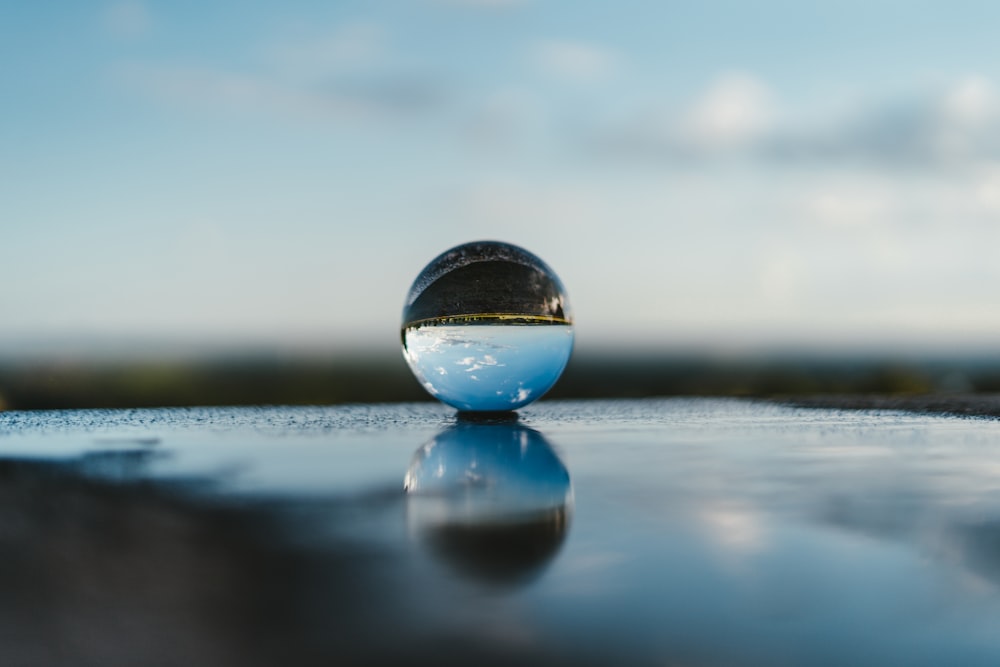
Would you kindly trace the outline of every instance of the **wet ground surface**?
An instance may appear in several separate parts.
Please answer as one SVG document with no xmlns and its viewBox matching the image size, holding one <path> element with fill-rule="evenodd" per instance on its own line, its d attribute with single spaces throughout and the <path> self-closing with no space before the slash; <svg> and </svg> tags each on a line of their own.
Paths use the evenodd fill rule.
<svg viewBox="0 0 1000 667">
<path fill-rule="evenodd" d="M 522 410 L 519 421 L 459 422 L 451 409 L 431 404 L 332 407 L 0 413 L 0 663 L 7 665 L 379 665 L 383 664 L 876 665 L 1000 665 L 1000 420 L 882 409 L 803 408 L 764 402 L 672 399 L 641 401 L 545 402 Z"/>
<path fill-rule="evenodd" d="M 861 410 L 900 410 L 928 414 L 944 414 L 960 416 L 1000 417 L 1000 394 L 952 394 L 904 395 L 885 396 L 864 394 L 841 394 L 815 395 L 775 401 L 781 404 L 803 407 Z"/>
</svg>

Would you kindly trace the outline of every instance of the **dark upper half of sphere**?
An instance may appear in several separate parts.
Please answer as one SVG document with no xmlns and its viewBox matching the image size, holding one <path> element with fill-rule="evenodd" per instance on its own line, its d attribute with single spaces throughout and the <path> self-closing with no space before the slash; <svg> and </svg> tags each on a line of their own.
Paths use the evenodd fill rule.
<svg viewBox="0 0 1000 667">
<path fill-rule="evenodd" d="M 408 294 L 403 314 L 403 327 L 423 321 L 444 318 L 470 318 L 469 323 L 475 323 L 478 316 L 488 320 L 497 316 L 523 318 L 523 323 L 545 323 L 568 324 L 571 320 L 565 289 L 556 275 L 543 261 L 531 253 L 515 245 L 492 241 L 480 241 L 460 245 L 443 253 L 430 262 L 415 280 Z"/>
</svg>

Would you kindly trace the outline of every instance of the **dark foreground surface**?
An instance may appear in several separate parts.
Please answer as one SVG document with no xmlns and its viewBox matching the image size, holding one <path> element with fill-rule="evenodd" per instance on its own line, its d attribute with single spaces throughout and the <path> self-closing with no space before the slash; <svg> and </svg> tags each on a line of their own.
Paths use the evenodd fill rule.
<svg viewBox="0 0 1000 667">
<path fill-rule="evenodd" d="M 468 423 L 433 404 L 368 406 L 0 413 L 0 665 L 510 665 L 1000 665 L 1000 421 L 878 409 L 799 408 L 744 400 L 546 402 L 523 410 L 519 421 Z"/>
</svg>

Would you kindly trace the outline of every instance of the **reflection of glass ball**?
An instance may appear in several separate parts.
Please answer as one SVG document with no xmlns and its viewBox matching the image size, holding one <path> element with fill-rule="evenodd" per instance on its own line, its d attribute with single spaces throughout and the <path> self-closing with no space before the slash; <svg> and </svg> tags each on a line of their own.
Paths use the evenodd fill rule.
<svg viewBox="0 0 1000 667">
<path fill-rule="evenodd" d="M 435 555 L 459 572 L 482 582 L 505 585 L 523 583 L 537 576 L 557 553 L 565 538 L 573 495 L 568 471 L 553 449 L 539 432 L 516 423 L 473 424 L 460 423 L 443 430 L 416 452 L 404 479 L 404 487 L 410 497 L 407 508 L 410 526 Z"/>
<path fill-rule="evenodd" d="M 499 242 L 480 241 L 457 246 L 438 256 L 421 272 L 410 289 L 404 306 L 402 329 L 404 354 L 414 375 L 431 394 L 453 407 L 467 411 L 503 411 L 517 409 L 535 400 L 551 388 L 564 369 L 573 347 L 573 326 L 565 290 L 555 273 L 536 256 L 517 246 Z"/>
</svg>

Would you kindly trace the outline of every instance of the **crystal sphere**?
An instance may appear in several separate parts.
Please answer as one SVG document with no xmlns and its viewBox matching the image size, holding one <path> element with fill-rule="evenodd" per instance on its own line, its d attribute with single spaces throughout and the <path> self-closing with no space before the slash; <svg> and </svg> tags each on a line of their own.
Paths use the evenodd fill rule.
<svg viewBox="0 0 1000 667">
<path fill-rule="evenodd" d="M 405 475 L 404 488 L 408 496 L 407 521 L 411 531 L 444 565 L 483 584 L 520 585 L 540 574 L 559 552 L 569 527 L 573 496 L 569 471 L 542 433 L 515 423 L 458 423 L 446 428 L 417 450 Z"/>
<path fill-rule="evenodd" d="M 540 258 L 513 244 L 490 241 L 466 243 L 444 252 L 429 263 L 412 284 L 406 299 L 402 321 L 403 354 L 419 382 L 436 398 L 462 411 L 505 411 L 517 409 L 541 397 L 555 383 L 568 362 L 573 346 L 573 328 L 566 291 L 556 274 Z"/>
</svg>

